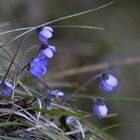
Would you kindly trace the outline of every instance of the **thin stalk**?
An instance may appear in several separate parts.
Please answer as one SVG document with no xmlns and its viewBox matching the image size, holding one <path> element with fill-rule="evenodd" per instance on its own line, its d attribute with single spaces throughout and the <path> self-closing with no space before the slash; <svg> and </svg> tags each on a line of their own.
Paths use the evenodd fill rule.
<svg viewBox="0 0 140 140">
<path fill-rule="evenodd" d="M 33 49 L 36 48 L 38 48 L 38 46 L 31 46 L 33 47 L 28 48 L 21 56 L 19 59 L 19 61 L 17 65 L 16 66 L 14 74 L 14 79 L 13 77 L 14 80 L 14 84 L 16 79 L 16 78 L 18 74 L 18 70 L 20 65 L 23 60 L 24 56 Z M 20 75 L 25 69 L 26 67 L 27 69 L 27 65 L 25 65 L 19 73 Z"/>
<path fill-rule="evenodd" d="M 70 97 L 75 95 L 76 94 L 81 90 L 87 86 L 96 79 L 100 77 L 101 75 L 102 74 L 97 74 L 99 75 L 94 76 L 91 78 L 85 83 L 76 90 L 74 91 Z"/>
<path fill-rule="evenodd" d="M 9 72 L 14 61 L 18 52 L 24 41 L 25 37 L 21 40 L 21 41 L 18 47 L 17 48 L 15 53 L 9 66 L 7 71 L 6 72 L 6 73 L 3 78 L 2 83 L 4 82 Z"/>
<path fill-rule="evenodd" d="M 58 28 L 77 28 L 90 29 L 101 30 L 105 30 L 101 27 L 92 26 L 82 25 L 55 25 L 53 26 L 53 25 L 49 27 Z M 14 29 L 6 31 L 0 33 L 0 35 L 2 35 L 6 34 L 20 31 L 29 30 L 33 28 L 35 28 L 35 26 L 31 26 L 33 27 L 27 27 Z"/>
</svg>

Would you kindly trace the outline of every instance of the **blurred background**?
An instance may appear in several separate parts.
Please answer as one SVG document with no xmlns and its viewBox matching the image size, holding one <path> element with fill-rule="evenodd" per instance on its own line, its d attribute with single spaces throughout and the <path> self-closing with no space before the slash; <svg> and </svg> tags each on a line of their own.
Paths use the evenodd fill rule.
<svg viewBox="0 0 140 140">
<path fill-rule="evenodd" d="M 140 21 L 140 0 L 116 0 L 114 4 L 97 11 L 77 17 L 72 18 L 60 21 L 51 25 L 85 25 L 96 26 L 104 28 L 104 31 L 87 29 L 69 28 L 54 28 L 54 35 L 49 43 L 56 46 L 57 50 L 55 57 L 51 60 L 49 60 L 48 75 L 43 77 L 47 81 L 49 76 L 53 77 L 52 75 L 72 68 L 76 68 L 88 65 L 93 65 L 102 62 L 106 62 L 121 61 L 126 58 L 131 58 L 138 57 L 140 53 L 140 27 L 139 29 Z M 0 31 L 31 26 L 35 26 L 54 19 L 97 7 L 110 2 L 109 0 L 38 0 L 0 0 Z M 121 140 L 139 140 L 140 134 L 139 132 L 140 128 L 140 102 L 136 102 L 113 100 L 107 100 L 107 104 L 109 107 L 109 112 L 120 114 L 116 117 L 101 120 L 94 117 L 95 116 L 87 118 L 99 127 L 104 127 L 113 124 L 123 122 L 136 122 L 136 124 L 117 127 L 107 131 L 110 134 L 115 138 Z M 113 71 L 118 78 L 119 84 L 117 88 L 111 93 L 108 95 L 119 96 L 123 96 L 140 97 L 140 65 L 135 65 L 131 67 L 124 67 L 113 69 Z M 63 77 L 56 80 L 61 82 L 70 83 L 61 89 L 65 91 L 73 91 L 80 85 L 87 81 L 91 76 L 97 73 L 85 73 L 76 75 Z M 19 57 L 24 49 L 25 50 L 31 46 L 39 43 L 36 34 L 32 34 L 27 40 L 19 53 Z M 88 112 L 91 112 L 91 108 L 92 102 L 89 100 L 86 105 L 84 104 L 85 100 L 81 100 L 76 103 L 78 108 L 82 109 Z M 97 82 L 89 85 L 84 93 L 101 95 L 97 87 Z M 5 43 L 18 34 L 15 33 L 0 36 L 0 43 Z M 18 41 L 11 44 L 8 48 L 11 53 L 13 53 Z M 28 57 L 26 61 L 30 59 L 35 54 L 34 50 Z M 1 52 L 1 61 L 3 61 L 3 52 Z M 1 63 L 0 69 L 3 70 L 3 63 Z"/>
</svg>

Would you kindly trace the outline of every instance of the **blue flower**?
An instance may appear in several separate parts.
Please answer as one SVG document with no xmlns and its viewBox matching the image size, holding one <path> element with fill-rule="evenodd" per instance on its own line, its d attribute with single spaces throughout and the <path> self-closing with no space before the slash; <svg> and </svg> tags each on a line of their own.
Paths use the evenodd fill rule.
<svg viewBox="0 0 140 140">
<path fill-rule="evenodd" d="M 46 73 L 46 68 L 44 67 L 48 65 L 48 62 L 46 60 L 42 59 L 38 58 L 40 57 L 36 57 L 33 59 L 32 60 L 30 63 L 30 71 L 31 75 L 38 78 L 42 75 Z"/>
<path fill-rule="evenodd" d="M 101 77 L 100 76 L 99 89 L 102 91 L 108 92 L 111 91 L 117 86 L 118 82 L 119 81 L 115 78 L 117 77 L 115 77 L 111 74 L 107 73 L 103 73 Z"/>
<path fill-rule="evenodd" d="M 64 93 L 58 90 L 47 90 L 48 95 L 50 95 L 56 97 L 60 97 L 64 96 Z"/>
<path fill-rule="evenodd" d="M 51 27 L 45 26 L 38 32 L 38 34 L 39 40 L 44 44 L 48 44 L 48 39 L 52 37 L 52 35 L 53 29 Z"/>
<path fill-rule="evenodd" d="M 45 109 L 48 110 L 52 110 L 52 107 L 51 102 L 47 101 L 45 105 Z"/>
<path fill-rule="evenodd" d="M 92 107 L 93 111 L 93 112 L 96 116 L 101 117 L 105 117 L 108 113 L 108 109 L 106 105 L 105 104 L 104 100 L 100 98 L 96 99 L 93 105 L 93 109 Z"/>
<path fill-rule="evenodd" d="M 12 92 L 14 88 L 13 87 L 10 83 L 6 82 L 0 82 L 0 89 L 2 94 L 6 96 L 10 96 L 10 95 Z"/>
<path fill-rule="evenodd" d="M 47 57 L 48 58 L 52 58 L 54 54 L 55 51 L 56 53 L 56 49 L 55 46 L 49 45 L 48 46 L 48 47 L 44 49 L 40 50 L 39 57 L 43 59 L 45 59 Z"/>
<path fill-rule="evenodd" d="M 76 117 L 72 116 L 67 116 L 66 118 L 66 122 L 67 124 L 71 124 L 76 121 Z"/>
<path fill-rule="evenodd" d="M 47 94 L 46 98 L 45 107 L 46 110 L 51 110 L 52 108 L 51 102 L 53 102 L 55 98 L 61 97 L 64 96 L 64 93 L 58 90 L 47 90 Z"/>
</svg>

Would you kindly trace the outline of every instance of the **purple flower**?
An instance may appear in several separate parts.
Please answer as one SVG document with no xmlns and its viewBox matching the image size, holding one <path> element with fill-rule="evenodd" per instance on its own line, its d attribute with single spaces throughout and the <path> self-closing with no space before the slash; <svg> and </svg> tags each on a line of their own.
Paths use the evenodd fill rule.
<svg viewBox="0 0 140 140">
<path fill-rule="evenodd" d="M 45 104 L 45 109 L 48 110 L 52 110 L 52 107 L 51 102 L 46 101 L 48 102 Z M 48 103 L 49 103 L 49 104 L 48 105 Z"/>
<path fill-rule="evenodd" d="M 53 29 L 51 27 L 45 26 L 38 32 L 38 34 L 39 40 L 44 44 L 48 44 L 48 38 L 51 38 L 52 36 Z"/>
<path fill-rule="evenodd" d="M 55 98 L 61 97 L 64 96 L 64 93 L 58 90 L 47 90 L 47 94 L 46 98 L 45 107 L 46 110 L 51 110 L 52 108 L 51 102 L 53 102 Z"/>
<path fill-rule="evenodd" d="M 60 97 L 64 96 L 64 93 L 58 90 L 47 90 L 47 93 L 52 96 L 56 97 Z"/>
<path fill-rule="evenodd" d="M 55 46 L 48 45 L 48 47 L 44 49 L 41 50 L 39 54 L 39 57 L 43 59 L 45 59 L 47 57 L 48 58 L 52 58 L 54 54 L 56 51 L 56 50 Z"/>
<path fill-rule="evenodd" d="M 100 98 L 99 98 L 97 99 L 96 99 L 93 105 L 93 112 L 96 116 L 101 117 L 105 117 L 108 113 L 108 109 L 106 105 L 105 104 L 104 100 Z"/>
<path fill-rule="evenodd" d="M 72 116 L 67 116 L 66 119 L 66 123 L 69 124 L 73 123 L 76 119 L 76 117 Z"/>
<path fill-rule="evenodd" d="M 2 94 L 6 96 L 10 96 L 11 92 L 12 94 L 13 88 L 13 87 L 10 83 L 6 82 L 1 82 L 0 85 L 0 89 Z"/>
<path fill-rule="evenodd" d="M 33 59 L 32 60 L 30 63 L 30 71 L 31 75 L 38 78 L 42 75 L 46 73 L 46 68 L 44 67 L 48 65 L 48 62 L 46 60 L 42 59 L 38 58 L 40 57 L 36 57 Z"/>
<path fill-rule="evenodd" d="M 117 85 L 118 84 L 118 80 L 111 74 L 107 73 L 103 73 L 100 79 L 99 85 L 99 89 L 102 91 L 108 92 L 113 90 Z"/>
</svg>

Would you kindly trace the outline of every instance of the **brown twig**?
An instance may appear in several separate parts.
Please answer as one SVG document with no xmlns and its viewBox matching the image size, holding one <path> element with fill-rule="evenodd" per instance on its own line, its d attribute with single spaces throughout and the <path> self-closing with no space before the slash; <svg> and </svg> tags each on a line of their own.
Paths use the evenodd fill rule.
<svg viewBox="0 0 140 140">
<path fill-rule="evenodd" d="M 75 68 L 67 70 L 66 70 L 56 73 L 53 74 L 53 78 L 60 78 L 64 77 L 71 76 L 79 74 L 81 74 L 89 72 L 96 72 L 112 68 L 121 67 L 132 66 L 138 64 L 140 64 L 140 57 L 137 57 L 133 58 L 127 58 L 121 61 L 118 61 L 110 63 L 101 63 L 92 65 L 82 66 L 84 67 Z"/>
</svg>

